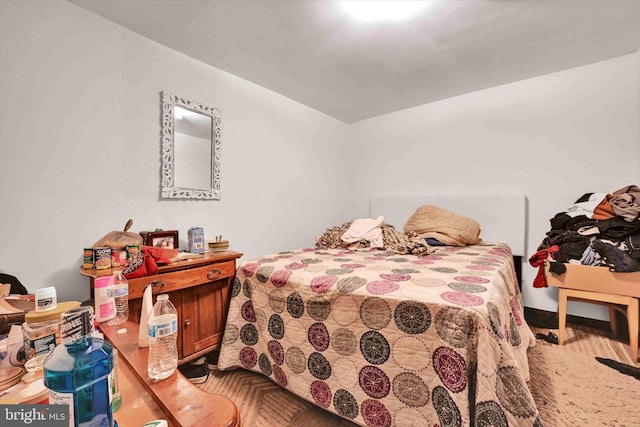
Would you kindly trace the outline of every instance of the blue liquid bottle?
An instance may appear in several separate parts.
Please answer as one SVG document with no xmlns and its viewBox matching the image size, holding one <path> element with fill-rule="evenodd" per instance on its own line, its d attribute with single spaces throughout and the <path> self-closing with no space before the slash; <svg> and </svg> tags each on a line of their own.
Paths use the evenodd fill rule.
<svg viewBox="0 0 640 427">
<path fill-rule="evenodd" d="M 64 345 L 57 346 L 44 361 L 44 384 L 49 390 L 49 404 L 65 404 L 69 406 L 69 425 L 76 427 L 114 427 L 110 389 L 110 375 L 113 369 L 113 350 L 111 344 L 99 338 L 95 338 L 91 335 L 93 331 L 93 307 L 84 306 L 62 313 L 61 337 Z"/>
</svg>

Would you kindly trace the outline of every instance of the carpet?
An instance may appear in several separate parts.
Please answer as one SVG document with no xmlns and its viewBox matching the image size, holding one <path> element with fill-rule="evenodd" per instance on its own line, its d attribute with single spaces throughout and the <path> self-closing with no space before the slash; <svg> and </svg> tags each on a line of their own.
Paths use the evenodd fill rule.
<svg viewBox="0 0 640 427">
<path fill-rule="evenodd" d="M 566 331 L 566 340 L 564 346 L 554 345 L 537 339 L 537 345 L 528 351 L 531 375 L 530 388 L 541 414 L 542 423 L 547 427 L 592 426 L 632 427 L 640 425 L 640 381 L 596 361 L 596 356 L 612 359 L 633 366 L 640 367 L 630 359 L 629 345 L 610 338 L 605 332 L 584 326 L 568 325 Z M 239 369 L 232 371 L 212 371 L 207 381 L 199 387 L 208 392 L 224 395 L 234 401 L 241 415 L 242 425 L 246 427 L 275 427 L 302 426 L 306 427 L 351 426 L 355 424 L 320 408 L 307 401 L 288 392 L 266 377 L 257 373 Z M 547 333 L 548 329 L 532 328 L 534 333 Z"/>
<path fill-rule="evenodd" d="M 608 358 L 636 367 L 640 366 L 632 362 L 628 345 L 609 338 L 603 331 L 581 326 L 567 326 L 566 331 L 566 340 L 564 346 L 554 345 L 537 339 L 537 345 L 528 351 L 531 375 L 530 388 L 541 414 L 541 418 L 545 426 L 603 426 L 628 427 L 640 425 L 640 381 L 630 376 L 621 373 L 596 361 L 595 356 Z M 532 328 L 534 332 L 546 333 L 548 330 Z"/>
</svg>

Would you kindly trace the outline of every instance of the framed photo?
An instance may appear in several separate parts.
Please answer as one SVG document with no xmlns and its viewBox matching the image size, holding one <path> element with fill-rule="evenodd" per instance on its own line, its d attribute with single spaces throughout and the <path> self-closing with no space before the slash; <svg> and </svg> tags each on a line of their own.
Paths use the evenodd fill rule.
<svg viewBox="0 0 640 427">
<path fill-rule="evenodd" d="M 160 247 L 170 249 L 179 249 L 178 230 L 169 230 L 165 231 L 163 230 L 161 231 L 146 231 L 140 232 L 143 238 L 143 244 L 149 246 Z"/>
</svg>

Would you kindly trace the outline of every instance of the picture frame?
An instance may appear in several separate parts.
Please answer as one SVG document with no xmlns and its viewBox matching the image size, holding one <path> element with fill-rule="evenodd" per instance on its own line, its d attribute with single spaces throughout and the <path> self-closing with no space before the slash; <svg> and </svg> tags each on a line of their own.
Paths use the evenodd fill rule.
<svg viewBox="0 0 640 427">
<path fill-rule="evenodd" d="M 139 233 L 143 238 L 143 245 L 149 246 L 160 247 L 170 249 L 179 249 L 178 230 L 157 230 L 155 231 L 144 231 Z"/>
</svg>

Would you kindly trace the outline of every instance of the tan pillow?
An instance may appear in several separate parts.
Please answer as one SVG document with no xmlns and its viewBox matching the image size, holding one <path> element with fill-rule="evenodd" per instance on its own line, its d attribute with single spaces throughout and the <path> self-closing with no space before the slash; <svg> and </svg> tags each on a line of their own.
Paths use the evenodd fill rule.
<svg viewBox="0 0 640 427">
<path fill-rule="evenodd" d="M 453 246 L 464 246 L 481 242 L 479 235 L 481 230 L 478 222 L 432 205 L 424 205 L 419 207 L 411 217 L 407 221 L 404 227 L 404 233 L 414 232 L 424 238 L 434 238 L 446 245 Z"/>
</svg>

